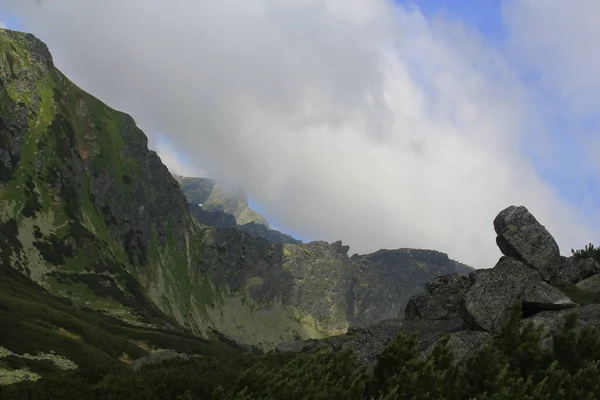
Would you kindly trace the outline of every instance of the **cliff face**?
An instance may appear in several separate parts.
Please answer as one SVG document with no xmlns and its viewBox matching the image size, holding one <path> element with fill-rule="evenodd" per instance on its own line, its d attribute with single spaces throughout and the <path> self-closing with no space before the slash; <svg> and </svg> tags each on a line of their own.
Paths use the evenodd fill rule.
<svg viewBox="0 0 600 400">
<path fill-rule="evenodd" d="M 348 248 L 340 243 L 315 242 L 306 244 L 266 238 L 265 229 L 256 227 L 256 222 L 233 229 L 207 226 L 196 219 L 177 182 L 154 152 L 147 148 L 147 139 L 128 115 L 115 111 L 73 84 L 55 68 L 46 46 L 31 35 L 0 29 L 0 262 L 20 271 L 54 295 L 69 298 L 76 306 L 89 308 L 117 317 L 130 324 L 185 330 L 207 338 L 226 336 L 243 344 L 269 350 L 282 340 L 294 338 L 317 338 L 344 332 L 351 325 L 362 325 L 401 314 L 405 303 L 417 286 L 438 275 L 456 272 L 457 264 L 440 253 L 402 250 L 349 258 Z M 205 212 L 220 212 L 238 219 L 250 215 L 245 200 L 232 205 L 217 192 L 213 182 L 199 182 L 196 202 L 225 205 Z M 220 215 L 218 221 L 229 218 Z"/>
</svg>

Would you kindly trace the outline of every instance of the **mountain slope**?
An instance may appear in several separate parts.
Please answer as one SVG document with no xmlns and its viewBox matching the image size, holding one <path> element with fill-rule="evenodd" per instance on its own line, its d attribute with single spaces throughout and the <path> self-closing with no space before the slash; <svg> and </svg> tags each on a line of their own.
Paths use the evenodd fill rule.
<svg viewBox="0 0 600 400">
<path fill-rule="evenodd" d="M 268 221 L 265 217 L 251 208 L 248 203 L 248 199 L 246 193 L 242 190 L 225 190 L 218 185 L 216 181 L 206 178 L 183 177 L 175 175 L 180 185 L 182 191 L 189 203 L 197 205 L 207 212 L 218 211 L 233 215 L 237 224 L 242 225 L 250 223 L 256 223 L 264 226 L 270 228 Z"/>
<path fill-rule="evenodd" d="M 88 308 L 119 319 L 132 326 L 188 332 L 207 339 L 224 338 L 266 350 L 289 338 L 319 338 L 343 332 L 352 324 L 365 324 L 401 313 L 403 301 L 424 282 L 440 274 L 456 272 L 456 263 L 446 257 L 433 263 L 425 253 L 415 252 L 410 258 L 389 258 L 381 268 L 363 258 L 350 258 L 341 243 L 279 244 L 237 229 L 210 228 L 196 220 L 178 184 L 156 154 L 147 148 L 147 139 L 130 116 L 112 109 L 76 86 L 53 66 L 51 55 L 44 44 L 31 35 L 0 29 L 0 262 L 18 270 L 53 295 L 68 299 L 78 308 Z M 391 310 L 384 300 L 388 298 L 397 298 Z M 368 302 L 368 312 L 359 311 Z M 411 273 L 419 265 L 419 274 Z"/>
</svg>

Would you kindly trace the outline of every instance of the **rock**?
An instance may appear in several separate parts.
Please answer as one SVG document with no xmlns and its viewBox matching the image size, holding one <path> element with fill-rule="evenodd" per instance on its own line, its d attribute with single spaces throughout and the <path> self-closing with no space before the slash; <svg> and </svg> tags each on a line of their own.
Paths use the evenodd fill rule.
<svg viewBox="0 0 600 400">
<path fill-rule="evenodd" d="M 464 365 L 483 345 L 489 341 L 492 337 L 489 333 L 481 331 L 461 331 L 448 334 L 449 338 L 447 344 L 454 355 L 453 362 L 454 365 Z M 443 338 L 440 338 L 426 349 L 422 354 L 422 357 L 428 357 L 436 346 Z"/>
<path fill-rule="evenodd" d="M 550 284 L 561 285 L 573 284 L 592 276 L 600 273 L 600 264 L 595 259 L 591 258 L 577 259 L 574 257 L 567 257 L 561 256 L 559 268 L 557 274 L 551 279 Z"/>
<path fill-rule="evenodd" d="M 547 311 L 539 313 L 522 321 L 522 326 L 525 327 L 531 322 L 534 328 L 541 327 L 542 331 L 542 346 L 550 346 L 552 343 L 552 337 L 562 329 L 568 316 L 574 313 L 578 314 L 578 318 L 575 327 L 579 328 L 587 326 L 595 328 L 600 328 L 600 304 L 592 304 L 585 306 L 566 310 L 556 311 Z"/>
<path fill-rule="evenodd" d="M 545 282 L 541 282 L 536 285 L 526 290 L 522 298 L 523 312 L 526 315 L 533 315 L 542 311 L 566 309 L 576 307 L 579 305 L 574 302 L 567 296 L 559 290 L 551 286 Z"/>
<path fill-rule="evenodd" d="M 535 218 L 524 206 L 510 206 L 498 214 L 494 221 L 494 227 L 497 234 L 497 244 L 504 255 L 517 259 L 538 271 L 544 280 L 548 282 L 556 275 L 560 262 L 560 252 L 557 243 L 548 231 Z"/>
<path fill-rule="evenodd" d="M 497 334 L 505 327 L 509 320 L 512 307 L 520 304 L 522 297 L 527 290 L 541 281 L 539 274 L 519 261 L 509 258 L 503 258 L 494 268 L 487 270 L 479 270 L 470 276 L 474 283 L 465 295 L 461 308 L 461 314 L 466 321 L 475 327 Z"/>
<path fill-rule="evenodd" d="M 567 257 L 561 256 L 560 258 L 559 267 L 556 274 L 550 281 L 551 284 L 561 285 L 572 284 L 577 282 L 581 280 L 580 271 L 576 263 L 576 259 L 573 257 Z"/>
<path fill-rule="evenodd" d="M 575 263 L 580 272 L 581 279 L 585 279 L 595 275 L 600 274 L 600 263 L 593 258 L 585 258 L 583 259 L 579 259 L 575 260 Z"/>
<path fill-rule="evenodd" d="M 157 364 L 161 363 L 170 359 L 176 358 L 189 359 L 189 356 L 186 354 L 178 353 L 174 350 L 169 349 L 151 354 L 133 361 L 131 365 L 134 370 L 138 370 L 144 366 L 150 364 Z"/>
<path fill-rule="evenodd" d="M 405 310 L 405 319 L 409 320 L 428 319 L 447 319 L 457 317 L 459 313 L 460 303 L 466 292 L 470 287 L 472 283 L 468 277 L 457 274 L 440 276 L 425 284 L 424 288 L 410 299 Z"/>
<path fill-rule="evenodd" d="M 550 281 L 551 284 L 556 285 L 569 285 L 590 277 L 600 273 L 600 264 L 592 258 L 577 259 L 574 257 L 565 257 L 561 256 L 558 271 L 554 277 Z"/>
<path fill-rule="evenodd" d="M 600 274 L 596 274 L 577 283 L 576 286 L 579 289 L 583 290 L 596 292 L 600 292 Z"/>
</svg>

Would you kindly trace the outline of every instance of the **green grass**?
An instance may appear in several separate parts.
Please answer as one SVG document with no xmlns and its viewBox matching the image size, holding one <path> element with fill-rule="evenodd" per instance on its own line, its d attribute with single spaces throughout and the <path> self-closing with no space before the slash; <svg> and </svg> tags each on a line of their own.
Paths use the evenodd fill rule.
<svg viewBox="0 0 600 400">
<path fill-rule="evenodd" d="M 47 352 L 52 351 L 72 361 L 83 368 L 98 368 L 111 364 L 125 353 L 133 359 L 146 355 L 147 351 L 135 343 L 142 342 L 156 348 L 171 348 L 180 352 L 209 355 L 228 355 L 237 354 L 236 350 L 218 342 L 213 342 L 182 332 L 159 329 L 140 328 L 129 325 L 115 318 L 90 310 L 76 308 L 67 300 L 53 297 L 42 288 L 12 268 L 0 267 L 0 344 L 16 354 L 29 353 L 33 355 L 41 351 Z M 48 371 L 40 370 L 41 374 Z"/>
</svg>

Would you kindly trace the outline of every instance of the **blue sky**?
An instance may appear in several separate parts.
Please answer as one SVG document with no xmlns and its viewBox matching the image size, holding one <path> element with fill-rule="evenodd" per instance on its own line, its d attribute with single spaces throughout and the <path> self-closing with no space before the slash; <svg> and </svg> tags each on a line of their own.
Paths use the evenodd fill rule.
<svg viewBox="0 0 600 400">
<path fill-rule="evenodd" d="M 564 253 L 600 236 L 600 163 L 595 153 L 600 152 L 600 49 L 588 38 L 600 36 L 600 28 L 592 16 L 600 14 L 600 3 L 523 0 L 397 0 L 395 9 L 383 0 L 281 2 L 274 0 L 220 0 L 174 1 L 168 5 L 160 0 L 125 0 L 117 6 L 110 2 L 81 3 L 75 0 L 60 0 L 39 8 L 22 7 L 23 1 L 5 0 L 11 6 L 0 10 L 0 20 L 10 27 L 31 31 L 47 42 L 59 67 L 77 83 L 112 106 L 132 113 L 170 169 L 188 175 L 208 174 L 249 190 L 252 205 L 267 216 L 274 226 L 303 239 L 345 240 L 357 252 L 398 247 L 436 248 L 472 265 L 484 266 L 498 255 L 490 225 L 496 213 L 509 204 L 525 204 L 552 231 Z M 371 103 L 373 93 L 388 102 L 381 109 Z M 391 69 L 383 73 L 379 66 L 383 59 Z"/>
</svg>

